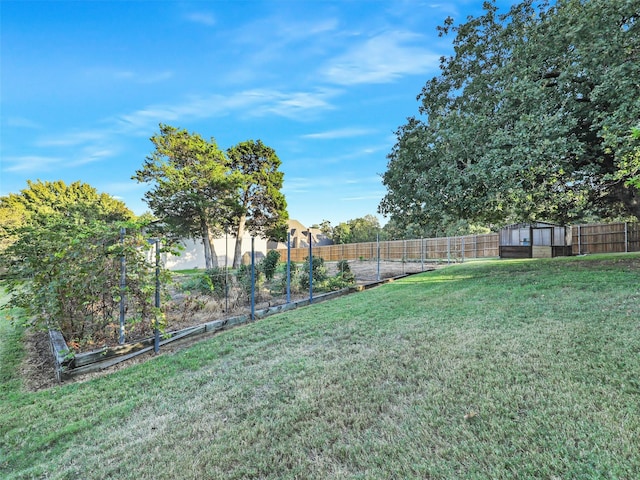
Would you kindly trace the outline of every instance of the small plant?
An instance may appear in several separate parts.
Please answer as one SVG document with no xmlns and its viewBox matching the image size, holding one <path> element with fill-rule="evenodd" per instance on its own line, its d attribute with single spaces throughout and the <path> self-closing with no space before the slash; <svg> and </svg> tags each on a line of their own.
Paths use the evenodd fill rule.
<svg viewBox="0 0 640 480">
<path fill-rule="evenodd" d="M 336 276 L 329 278 L 323 282 L 320 286 L 320 290 L 335 291 L 340 290 L 351 286 L 355 284 L 355 278 L 352 273 L 347 273 L 343 275 L 339 273 Z"/>
<path fill-rule="evenodd" d="M 185 292 L 196 292 L 202 294 L 206 294 L 211 295 L 214 291 L 214 285 L 210 276 L 206 273 L 202 272 L 196 274 L 190 275 L 186 280 L 182 282 L 181 286 L 181 290 Z"/>
<path fill-rule="evenodd" d="M 290 263 L 290 291 L 293 293 L 300 293 L 301 290 L 300 271 L 299 265 L 295 263 Z M 280 279 L 280 291 L 285 294 L 287 290 L 287 277 L 286 272 Z M 307 275 L 308 278 L 308 272 Z"/>
<path fill-rule="evenodd" d="M 280 261 L 280 253 L 276 250 L 270 250 L 267 254 L 265 258 L 262 263 L 262 270 L 267 280 L 270 281 L 272 280 L 276 272 L 278 265 Z"/>
<path fill-rule="evenodd" d="M 206 270 L 206 274 L 209 278 L 212 286 L 212 292 L 220 298 L 223 298 L 225 295 L 227 287 L 227 275 L 224 268 L 214 267 Z"/>
<path fill-rule="evenodd" d="M 324 259 L 320 257 L 313 256 L 311 262 L 311 272 L 312 278 L 314 283 L 320 283 L 327 279 L 326 268 L 324 264 Z M 303 266 L 302 271 L 302 275 L 300 278 L 301 287 L 305 289 L 309 288 L 309 257 L 306 257 Z"/>
<path fill-rule="evenodd" d="M 337 264 L 337 269 L 340 274 L 351 273 L 351 269 L 349 265 L 347 260 L 340 260 Z"/>
</svg>

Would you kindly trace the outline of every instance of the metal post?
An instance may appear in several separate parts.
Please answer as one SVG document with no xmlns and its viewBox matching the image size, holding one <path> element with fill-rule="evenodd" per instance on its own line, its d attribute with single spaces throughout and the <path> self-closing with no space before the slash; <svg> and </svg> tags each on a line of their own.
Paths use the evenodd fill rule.
<svg viewBox="0 0 640 480">
<path fill-rule="evenodd" d="M 119 340 L 119 344 L 124 344 L 125 340 L 125 312 L 126 278 L 126 257 L 124 251 L 124 239 L 126 230 L 123 226 L 120 230 L 120 240 L 123 250 L 121 257 L 121 266 L 120 289 L 120 314 L 119 319 L 120 323 Z"/>
<path fill-rule="evenodd" d="M 377 281 L 380 281 L 380 247 L 379 234 L 377 234 Z"/>
<path fill-rule="evenodd" d="M 225 233 L 225 276 L 224 280 L 225 292 L 225 313 L 228 312 L 228 294 L 229 290 L 228 281 L 228 233 Z"/>
<path fill-rule="evenodd" d="M 290 304 L 291 298 L 290 293 L 291 271 L 290 267 L 291 263 L 291 247 L 290 240 L 291 234 L 289 231 L 287 234 L 287 268 L 286 272 L 287 278 L 287 283 L 286 290 L 287 298 L 286 302 Z"/>
<path fill-rule="evenodd" d="M 159 243 L 159 239 L 155 239 L 155 244 L 155 305 L 156 309 L 154 335 L 154 352 L 157 353 L 159 352 L 159 323 L 158 319 L 160 304 L 160 258 Z"/>
<path fill-rule="evenodd" d="M 628 253 L 628 224 L 629 223 L 625 222 L 625 229 L 624 233 L 625 239 L 625 253 Z"/>
<path fill-rule="evenodd" d="M 254 321 L 255 319 L 255 259 L 254 242 L 255 238 L 253 236 L 251 239 L 251 320 Z"/>
<path fill-rule="evenodd" d="M 406 250 L 406 239 L 403 239 L 403 244 L 402 263 L 402 273 L 405 274 L 405 263 L 407 255 Z"/>
<path fill-rule="evenodd" d="M 313 266 L 312 243 L 312 235 L 311 231 L 308 232 L 309 238 L 309 295 L 310 303 L 314 302 L 313 301 Z"/>
</svg>

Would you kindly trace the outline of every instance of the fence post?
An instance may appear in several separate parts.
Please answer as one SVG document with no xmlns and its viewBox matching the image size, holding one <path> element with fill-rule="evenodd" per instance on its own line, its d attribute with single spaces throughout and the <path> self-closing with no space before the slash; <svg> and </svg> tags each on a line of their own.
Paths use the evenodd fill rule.
<svg viewBox="0 0 640 480">
<path fill-rule="evenodd" d="M 289 231 L 287 234 L 287 268 L 286 272 L 287 278 L 287 284 L 286 291 L 287 297 L 286 303 L 290 303 L 290 289 L 291 271 L 290 267 L 291 263 L 291 251 L 290 238 L 291 234 Z"/>
<path fill-rule="evenodd" d="M 120 230 L 120 240 L 123 250 L 121 258 L 121 266 L 120 289 L 120 314 L 119 318 L 120 324 L 119 341 L 120 345 L 125 343 L 125 305 L 126 283 L 126 257 L 124 251 L 124 241 L 126 230 L 123 226 Z"/>
<path fill-rule="evenodd" d="M 625 222 L 625 229 L 624 233 L 625 237 L 625 253 L 628 253 L 628 224 L 629 223 Z"/>
<path fill-rule="evenodd" d="M 464 263 L 465 257 L 465 248 L 464 237 L 461 237 L 461 263 Z"/>
<path fill-rule="evenodd" d="M 421 237 L 420 242 L 420 246 L 421 264 L 421 271 L 424 272 L 424 238 Z"/>
<path fill-rule="evenodd" d="M 155 305 L 156 309 L 155 317 L 154 340 L 154 352 L 157 353 L 159 352 L 159 332 L 158 317 L 160 305 L 160 259 L 159 244 L 159 240 L 157 237 L 155 240 Z"/>
<path fill-rule="evenodd" d="M 377 249 L 376 247 L 377 253 L 376 251 L 377 259 L 377 281 L 380 281 L 380 247 L 379 234 L 377 234 Z"/>
<path fill-rule="evenodd" d="M 254 237 L 252 237 L 251 242 L 251 320 L 254 321 L 255 319 L 255 264 Z"/>
<path fill-rule="evenodd" d="M 311 304 L 313 301 L 313 266 L 312 243 L 312 235 L 311 231 L 308 232 L 309 238 L 309 299 Z"/>
<path fill-rule="evenodd" d="M 447 264 L 450 264 L 451 256 L 451 237 L 447 237 Z"/>
<path fill-rule="evenodd" d="M 581 227 L 579 224 L 577 227 L 578 246 L 578 255 L 581 255 Z"/>
</svg>

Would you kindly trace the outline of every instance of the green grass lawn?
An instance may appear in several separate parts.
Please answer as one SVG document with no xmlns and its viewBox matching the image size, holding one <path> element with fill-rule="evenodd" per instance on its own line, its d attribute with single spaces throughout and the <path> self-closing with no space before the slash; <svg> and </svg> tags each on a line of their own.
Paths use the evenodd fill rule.
<svg viewBox="0 0 640 480">
<path fill-rule="evenodd" d="M 2 370 L 0 392 L 0 478 L 229 479 L 260 478 L 340 479 L 452 478 L 640 479 L 640 254 L 544 260 L 475 262 L 414 276 L 367 291 L 275 316 L 225 332 L 189 348 L 91 381 L 70 384 L 35 393 L 26 392 L 12 372 L 20 358 L 20 332 L 0 320 L 0 356 Z"/>
</svg>

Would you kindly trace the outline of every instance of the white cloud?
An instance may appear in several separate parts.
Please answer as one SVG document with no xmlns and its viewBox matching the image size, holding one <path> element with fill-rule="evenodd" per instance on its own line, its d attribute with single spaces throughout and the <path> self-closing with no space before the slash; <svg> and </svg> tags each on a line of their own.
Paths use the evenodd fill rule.
<svg viewBox="0 0 640 480">
<path fill-rule="evenodd" d="M 307 92 L 286 92 L 264 89 L 255 89 L 235 93 L 227 96 L 217 94 L 213 95 L 187 97 L 183 103 L 160 105 L 152 105 L 128 114 L 121 115 L 117 120 L 119 131 L 141 130 L 146 134 L 150 128 L 154 128 L 161 122 L 170 122 L 185 119 L 198 119 L 215 117 L 224 115 L 234 112 L 242 114 L 248 117 L 259 117 L 271 114 L 291 118 L 302 118 L 303 113 L 308 116 L 314 112 L 328 110 L 334 108 L 329 101 L 333 96 L 337 95 L 337 91 L 323 89 Z"/>
<path fill-rule="evenodd" d="M 208 12 L 192 12 L 185 15 L 184 18 L 191 22 L 196 23 L 207 26 L 213 26 L 217 23 L 216 19 L 214 15 Z"/>
<path fill-rule="evenodd" d="M 438 67 L 440 56 L 421 46 L 426 40 L 423 36 L 409 32 L 399 31 L 388 31 L 372 37 L 332 60 L 323 70 L 322 74 L 327 80 L 340 85 L 349 85 L 365 83 L 389 83 L 400 77 L 407 75 L 423 74 Z"/>
<path fill-rule="evenodd" d="M 105 131 L 86 130 L 88 131 L 76 131 L 54 136 L 46 136 L 36 141 L 36 146 L 41 147 L 70 147 L 77 146 L 91 142 L 100 141 L 105 139 L 106 133 Z"/>
<path fill-rule="evenodd" d="M 118 82 L 128 82 L 141 85 L 148 85 L 162 82 L 174 77 L 174 72 L 170 70 L 158 71 L 138 71 L 131 69 L 103 66 L 99 67 L 95 67 L 85 70 L 84 75 L 93 82 L 105 80 L 112 80 Z"/>
<path fill-rule="evenodd" d="M 315 91 L 307 92 L 283 92 L 272 90 L 254 90 L 246 93 L 261 99 L 255 110 L 248 112 L 254 116 L 262 116 L 273 113 L 279 116 L 296 119 L 304 120 L 303 114 L 307 115 L 322 111 L 330 110 L 335 108 L 328 100 L 336 95 L 336 91 L 319 89 Z"/>
<path fill-rule="evenodd" d="M 114 157 L 118 152 L 117 150 L 113 149 L 103 148 L 99 146 L 91 146 L 83 149 L 78 158 L 70 162 L 70 166 L 76 166 L 83 165 L 100 161 L 106 158 Z"/>
<path fill-rule="evenodd" d="M 341 129 L 331 130 L 328 131 L 302 135 L 302 138 L 309 139 L 333 139 L 350 138 L 352 137 L 369 135 L 375 133 L 375 130 L 371 129 L 359 128 L 345 128 Z"/>
<path fill-rule="evenodd" d="M 4 159 L 9 166 L 3 169 L 7 172 L 34 173 L 53 170 L 52 169 L 61 163 L 61 159 L 56 157 L 39 156 L 31 155 L 29 156 L 11 157 Z"/>
<path fill-rule="evenodd" d="M 342 197 L 340 201 L 345 201 L 349 202 L 375 200 L 380 200 L 385 196 L 386 192 L 382 190 L 376 193 L 372 193 L 365 195 L 346 197 Z"/>
<path fill-rule="evenodd" d="M 39 129 L 43 127 L 37 123 L 27 118 L 21 117 L 9 117 L 6 122 L 6 125 L 9 127 L 26 128 L 31 129 Z"/>
</svg>

